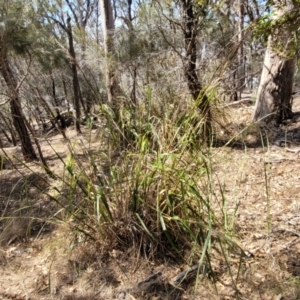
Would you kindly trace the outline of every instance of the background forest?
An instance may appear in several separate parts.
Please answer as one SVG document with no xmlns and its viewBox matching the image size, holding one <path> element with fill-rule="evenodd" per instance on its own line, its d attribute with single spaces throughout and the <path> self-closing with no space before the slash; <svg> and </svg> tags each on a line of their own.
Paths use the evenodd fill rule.
<svg viewBox="0 0 300 300">
<path fill-rule="evenodd" d="M 300 251 L 298 213 L 299 176 L 297 170 L 300 136 L 298 132 L 300 100 L 297 96 L 300 5 L 298 1 L 212 0 L 145 1 L 141 0 L 92 0 L 16 1 L 0 0 L 0 299 L 284 299 L 299 299 L 300 264 L 296 261 Z"/>
</svg>

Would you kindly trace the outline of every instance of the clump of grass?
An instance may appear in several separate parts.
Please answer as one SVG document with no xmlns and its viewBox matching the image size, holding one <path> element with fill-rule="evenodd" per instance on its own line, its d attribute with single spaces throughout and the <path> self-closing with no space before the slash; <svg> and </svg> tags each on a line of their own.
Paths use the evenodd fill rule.
<svg viewBox="0 0 300 300">
<path fill-rule="evenodd" d="M 69 223 L 74 234 L 73 246 L 88 240 L 97 241 L 105 252 L 116 248 L 135 253 L 139 257 L 143 256 L 149 259 L 170 259 L 184 262 L 189 265 L 199 264 L 198 271 L 214 277 L 214 260 L 222 259 L 230 271 L 229 253 L 233 251 L 243 252 L 234 240 L 234 224 L 236 209 L 231 216 L 227 210 L 225 189 L 218 181 L 213 172 L 213 159 L 209 146 L 200 139 L 204 129 L 204 119 L 200 116 L 194 103 L 186 101 L 183 105 L 180 99 L 165 99 L 163 110 L 152 97 L 151 90 L 147 89 L 145 96 L 145 103 L 134 106 L 121 106 L 118 116 L 106 105 L 102 106 L 101 118 L 106 121 L 106 127 L 100 129 L 96 138 L 99 141 L 96 150 L 92 144 L 93 135 L 90 130 L 86 136 L 78 137 L 74 144 L 67 140 L 69 152 L 66 158 L 55 152 L 57 157 L 61 162 L 64 170 L 61 175 L 55 173 L 56 183 L 52 191 L 44 192 L 57 206 L 57 210 L 47 221 L 57 220 Z M 235 275 L 230 272 L 233 281 Z"/>
<path fill-rule="evenodd" d="M 148 100 L 149 107 L 141 106 L 133 108 L 123 107 L 116 121 L 112 112 L 107 106 L 102 106 L 107 128 L 99 133 L 100 144 L 99 149 L 91 151 L 87 142 L 79 150 L 70 146 L 70 155 L 67 161 L 62 159 L 66 174 L 60 178 L 69 193 L 64 196 L 66 200 L 58 202 L 64 209 L 64 218 L 71 220 L 77 234 L 83 235 L 83 237 L 101 241 L 103 247 L 129 249 L 138 255 L 153 259 L 167 258 L 185 261 L 189 265 L 197 263 L 201 266 L 201 272 L 213 275 L 212 257 L 219 253 L 229 267 L 228 252 L 237 250 L 243 253 L 233 239 L 235 211 L 230 217 L 226 207 L 226 196 L 223 188 L 213 176 L 212 158 L 209 147 L 202 145 L 198 138 L 204 123 L 200 116 L 186 104 L 185 111 L 173 105 L 161 112 L 151 105 L 152 101 Z M 84 154 L 78 156 L 78 151 Z M 58 197 L 53 198 L 58 201 Z"/>
</svg>

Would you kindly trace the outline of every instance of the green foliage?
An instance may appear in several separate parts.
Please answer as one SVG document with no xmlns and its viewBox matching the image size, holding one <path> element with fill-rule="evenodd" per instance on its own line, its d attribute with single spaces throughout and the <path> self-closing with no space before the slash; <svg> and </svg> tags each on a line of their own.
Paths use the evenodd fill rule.
<svg viewBox="0 0 300 300">
<path fill-rule="evenodd" d="M 4 48 L 4 52 L 6 52 L 10 49 L 14 50 L 18 54 L 24 54 L 33 41 L 33 37 L 30 33 L 30 25 L 24 17 L 25 11 L 25 7 L 22 3 L 22 1 L 13 1 L 8 4 L 8 1 L 3 1 L 0 5 L 0 15 L 2 20 L 0 24 L 1 43 Z"/>
<path fill-rule="evenodd" d="M 68 65 L 69 61 L 67 56 L 64 50 L 58 47 L 56 42 L 51 39 L 45 39 L 41 38 L 35 41 L 34 55 L 35 54 L 36 59 L 44 70 L 47 71 L 52 70 L 55 68 L 60 68 L 65 66 Z"/>
<path fill-rule="evenodd" d="M 38 60 L 42 67 L 46 70 L 66 65 L 67 59 L 64 51 L 57 44 L 53 36 L 53 27 L 49 22 L 45 23 L 40 15 L 41 11 L 35 11 L 35 8 L 29 3 L 24 3 L 24 1 L 3 1 L 0 5 L 0 11 L 1 21 L 0 26 L 1 44 L 3 53 L 7 53 L 9 50 L 18 55 L 23 55 L 30 52 L 30 53 L 35 55 L 35 59 Z"/>
<path fill-rule="evenodd" d="M 11 1 L 13 2 L 4 1 L 0 7 L 0 13 L 2 21 L 0 24 L 0 30 L 2 45 L 4 53 L 11 50 L 14 54 L 21 55 L 30 52 L 35 54 L 35 57 L 46 70 L 54 66 L 59 66 L 64 65 L 67 59 L 62 50 L 58 48 L 52 37 L 46 37 L 51 35 L 49 25 L 51 24 L 43 24 L 38 19 L 33 7 L 29 4 L 22 1 Z"/>
<path fill-rule="evenodd" d="M 265 13 L 253 26 L 253 34 L 255 39 L 262 39 L 266 42 L 268 41 L 268 37 L 273 37 L 272 44 L 272 48 L 278 52 L 281 56 L 288 58 L 294 57 L 298 51 L 299 45 L 299 39 L 298 26 L 296 25 L 299 21 L 299 15 L 296 10 L 299 9 L 299 3 L 295 3 L 293 12 L 289 11 L 285 12 L 285 7 L 274 7 L 269 13 Z"/>
<path fill-rule="evenodd" d="M 272 16 L 269 12 L 269 14 L 264 14 L 257 22 L 254 27 L 253 34 L 255 39 L 257 39 L 264 38 L 262 39 L 266 42 L 269 36 L 272 32 Z"/>
</svg>

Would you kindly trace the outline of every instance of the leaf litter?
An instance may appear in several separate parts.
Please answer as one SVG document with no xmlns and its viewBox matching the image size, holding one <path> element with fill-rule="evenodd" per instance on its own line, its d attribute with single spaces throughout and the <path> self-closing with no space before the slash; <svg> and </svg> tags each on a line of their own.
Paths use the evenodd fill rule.
<svg viewBox="0 0 300 300">
<path fill-rule="evenodd" d="M 24 193 L 22 182 L 22 178 L 32 179 L 29 170 L 23 169 L 21 176 L 16 170 L 2 170 L 0 174 L 1 203 L 0 207 L 2 217 L 6 212 L 18 210 L 26 199 L 35 208 L 26 215 L 34 215 L 41 220 L 30 223 L 26 220 L 10 224 L 8 231 L 1 222 L 1 231 L 2 245 L 0 249 L 0 299 L 116 299 L 203 299 L 300 299 L 300 229 L 300 204 L 299 200 L 300 190 L 300 161 L 298 152 L 289 150 L 298 148 L 297 140 L 290 141 L 288 147 L 275 145 L 276 138 L 263 146 L 247 147 L 216 147 L 212 149 L 214 164 L 213 174 L 217 182 L 224 185 L 228 214 L 234 219 L 235 231 L 235 238 L 244 250 L 247 256 L 239 267 L 239 258 L 231 257 L 230 265 L 240 274 L 233 285 L 231 277 L 222 261 L 214 267 L 218 276 L 216 283 L 212 283 L 209 279 L 198 274 L 199 279 L 173 295 L 166 287 L 165 294 L 146 290 L 141 293 L 134 293 L 134 288 L 155 274 L 162 274 L 164 284 L 185 270 L 186 266 L 169 261 L 161 262 L 154 262 L 141 258 L 137 259 L 128 252 L 113 248 L 107 252 L 101 252 L 101 245 L 84 243 L 75 247 L 69 233 L 70 228 L 64 224 L 49 225 L 41 221 L 57 209 L 41 191 L 55 187 L 55 181 L 50 181 L 48 186 L 44 181 L 39 182 L 41 189 L 37 190 L 34 185 Z M 67 152 L 60 139 L 54 136 L 52 146 L 44 142 L 43 149 L 46 157 L 54 157 L 53 147 L 64 156 Z M 248 107 L 231 108 L 233 115 L 241 114 L 240 123 L 234 125 L 240 128 L 250 123 L 252 109 Z M 300 130 L 300 119 L 296 115 L 295 119 L 280 128 L 282 133 Z M 53 158 L 50 166 L 58 171 L 60 162 Z M 300 110 L 300 99 L 295 99 L 294 110 Z M 75 140 L 77 135 L 70 128 L 67 133 Z M 12 156 L 20 150 L 16 147 L 8 150 Z M 32 164 L 32 168 L 37 172 L 41 172 L 38 166 Z M 253 131 L 245 139 L 253 140 Z M 158 281 L 157 288 L 163 289 Z M 216 188 L 216 197 L 221 197 L 218 193 Z M 29 235 L 28 226 L 32 229 Z M 239 209 L 235 212 L 237 203 Z"/>
</svg>

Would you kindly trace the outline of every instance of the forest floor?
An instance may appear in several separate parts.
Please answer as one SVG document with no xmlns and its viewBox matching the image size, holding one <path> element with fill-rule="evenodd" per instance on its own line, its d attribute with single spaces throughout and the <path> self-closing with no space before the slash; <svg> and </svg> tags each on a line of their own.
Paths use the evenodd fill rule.
<svg viewBox="0 0 300 300">
<path fill-rule="evenodd" d="M 165 278 L 172 278 L 186 267 L 167 260 L 159 262 L 133 257 L 130 252 L 112 249 L 104 254 L 97 252 L 98 245 L 76 243 L 72 238 L 70 222 L 57 221 L 52 224 L 43 222 L 45 218 L 62 213 L 43 191 L 55 193 L 56 182 L 44 175 L 44 179 L 36 174 L 45 174 L 36 163 L 30 163 L 30 170 L 17 161 L 18 171 L 14 169 L 7 169 L 0 171 L 0 216 L 7 216 L 10 211 L 15 213 L 0 225 L 0 238 L 2 245 L 0 249 L 0 300 L 13 299 L 127 299 L 253 299 L 273 300 L 300 299 L 300 124 L 300 116 L 296 113 L 294 118 L 269 136 L 269 144 L 251 147 L 231 146 L 212 147 L 214 160 L 213 173 L 224 186 L 227 202 L 228 213 L 233 215 L 238 204 L 235 220 L 236 239 L 248 255 L 245 259 L 235 287 L 227 273 L 220 275 L 215 285 L 205 277 L 175 294 L 150 293 L 142 294 L 134 293 L 134 288 L 122 293 L 121 291 L 135 286 L 152 274 L 162 273 Z M 49 142 L 41 142 L 42 149 L 52 169 L 59 170 L 61 163 L 54 151 L 65 158 L 68 152 L 61 136 L 57 134 L 47 138 Z M 234 130 L 241 130 L 251 122 L 252 105 L 241 104 L 230 108 L 232 118 L 231 125 Z M 20 147 L 8 147 L 4 149 L 10 157 L 21 157 Z M 245 140 L 254 145 L 259 136 L 248 131 Z M 75 141 L 78 137 L 73 129 L 67 129 L 67 136 Z M 294 112 L 300 112 L 300 97 L 294 101 Z M 96 139 L 91 146 L 96 150 L 98 146 Z"/>
</svg>

